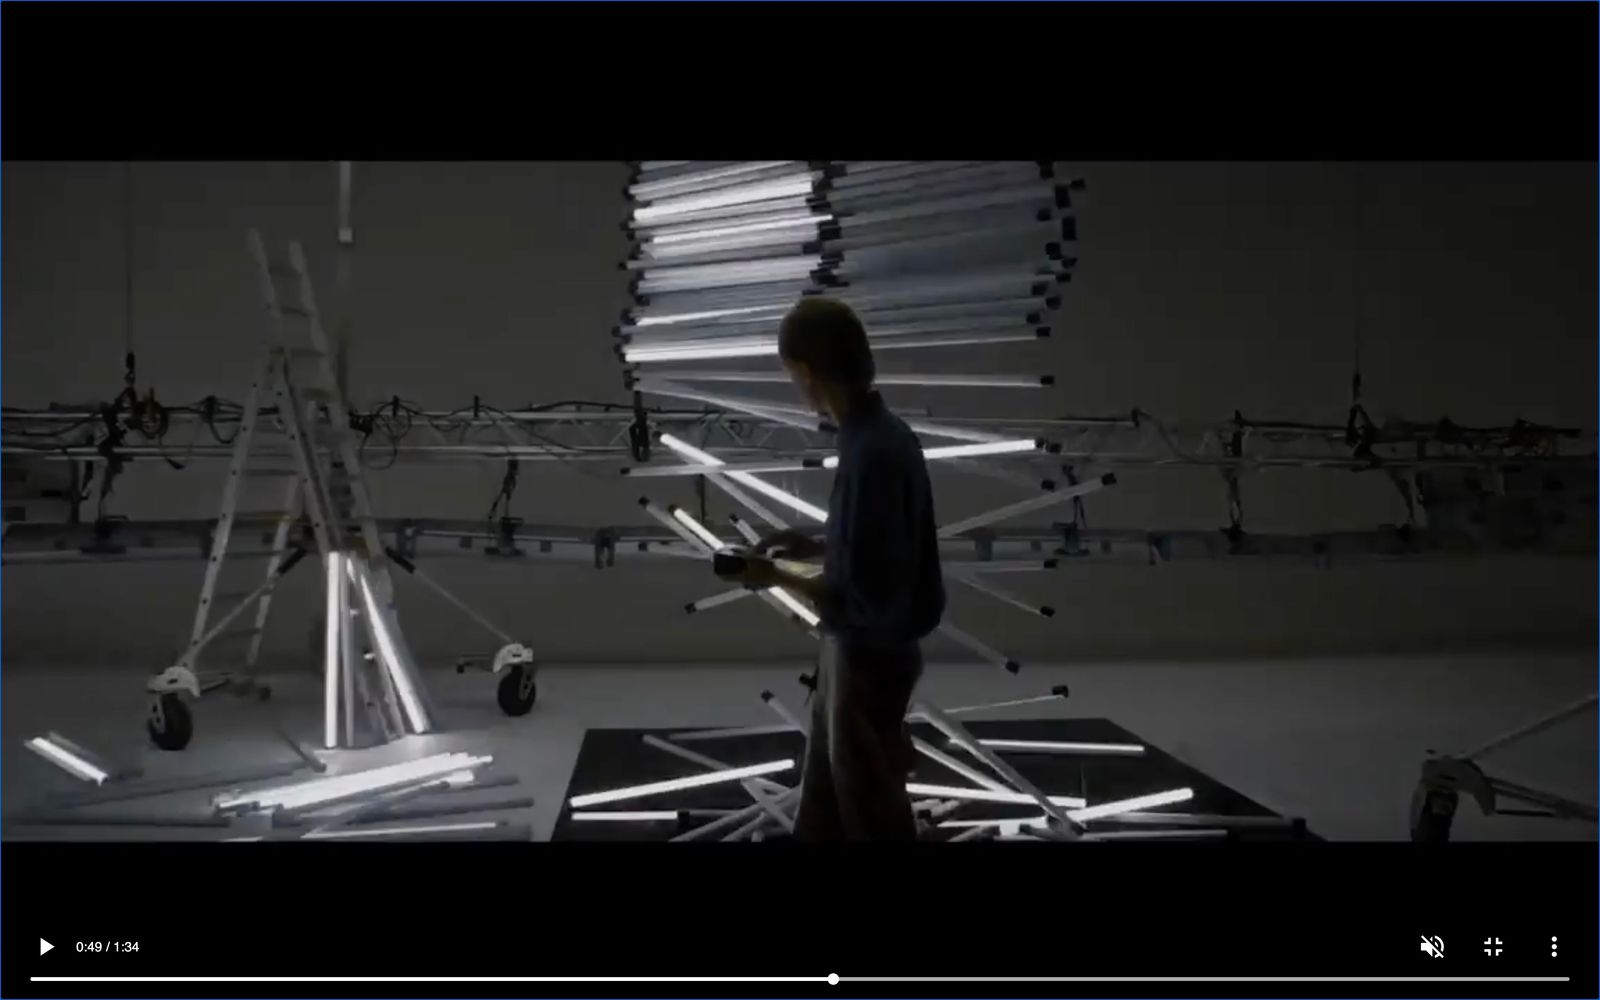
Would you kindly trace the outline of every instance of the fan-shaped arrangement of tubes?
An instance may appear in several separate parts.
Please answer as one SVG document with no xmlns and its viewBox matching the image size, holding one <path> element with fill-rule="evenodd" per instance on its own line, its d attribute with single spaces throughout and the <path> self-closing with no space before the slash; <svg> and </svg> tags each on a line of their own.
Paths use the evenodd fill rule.
<svg viewBox="0 0 1600 1000">
<path fill-rule="evenodd" d="M 1075 261 L 1074 191 L 1080 187 L 1047 162 L 793 161 L 710 162 L 648 161 L 637 164 L 626 190 L 630 303 L 616 328 L 617 352 L 637 402 L 646 394 L 709 405 L 800 432 L 803 455 L 745 466 L 718 457 L 714 443 L 661 435 L 660 443 L 687 464 L 626 469 L 636 477 L 699 473 L 744 509 L 774 528 L 796 514 L 813 524 L 826 516 L 817 506 L 761 477 L 830 467 L 817 453 L 829 429 L 791 397 L 751 395 L 732 383 L 780 383 L 788 380 L 778 361 L 777 330 L 782 317 L 803 296 L 824 294 L 847 303 L 861 316 L 879 360 L 878 382 L 895 386 L 1018 388 L 1052 384 L 1049 374 L 987 374 L 984 348 L 1047 338 Z M 931 422 L 906 409 L 909 426 L 923 438 L 926 457 L 1022 484 L 1033 496 L 942 527 L 939 535 L 953 548 L 978 543 L 980 562 L 995 558 L 976 538 L 989 525 L 1082 497 L 1115 482 L 1110 475 L 1086 482 L 1016 474 L 991 464 L 1002 455 L 1015 462 L 1050 456 L 1051 442 L 951 419 Z M 721 540 L 682 510 L 645 503 L 645 510 L 708 558 Z M 1027 613 L 1050 617 L 1054 610 L 1017 599 L 974 570 L 952 573 L 953 582 Z M 1016 671 L 1014 659 L 946 621 L 940 632 L 983 660 Z M 913 351 L 938 351 L 946 356 L 937 374 L 908 371 L 892 359 Z M 780 592 L 761 595 L 777 609 L 815 625 Z M 689 604 L 695 611 L 737 600 L 731 591 Z M 748 524 L 733 519 L 743 541 L 755 534 Z M 1027 569 L 1053 565 L 1034 557 Z"/>
<path fill-rule="evenodd" d="M 776 322 L 801 295 L 826 294 L 852 305 L 867 325 L 875 352 L 925 350 L 1026 341 L 1048 336 L 1063 284 L 1071 277 L 1076 236 L 1071 183 L 1047 162 L 834 162 L 770 161 L 735 163 L 647 161 L 638 165 L 627 191 L 631 303 L 617 329 L 619 355 L 644 389 L 651 378 L 772 381 L 776 371 Z M 984 382 L 943 375 L 953 385 L 1039 384 L 1040 376 L 991 377 Z M 750 378 L 718 365 L 705 374 L 682 368 L 687 363 L 741 359 Z"/>
</svg>

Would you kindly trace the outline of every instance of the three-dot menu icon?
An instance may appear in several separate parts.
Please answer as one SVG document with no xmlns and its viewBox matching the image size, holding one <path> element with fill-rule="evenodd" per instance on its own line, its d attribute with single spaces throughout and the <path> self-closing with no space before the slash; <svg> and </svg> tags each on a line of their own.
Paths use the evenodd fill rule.
<svg viewBox="0 0 1600 1000">
<path fill-rule="evenodd" d="M 1558 936 L 1552 934 L 1550 946 L 1550 954 L 1552 958 L 1556 958 L 1558 951 Z"/>
</svg>

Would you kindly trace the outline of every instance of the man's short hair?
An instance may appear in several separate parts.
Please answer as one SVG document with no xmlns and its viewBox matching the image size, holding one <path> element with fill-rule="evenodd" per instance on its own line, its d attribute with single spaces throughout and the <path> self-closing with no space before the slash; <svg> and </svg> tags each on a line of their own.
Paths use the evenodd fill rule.
<svg viewBox="0 0 1600 1000">
<path fill-rule="evenodd" d="M 875 377 L 875 366 L 864 325 L 852 309 L 842 302 L 821 296 L 805 296 L 791 309 L 781 323 L 779 333 L 779 352 L 782 359 L 803 364 L 825 380 L 863 388 L 870 387 Z"/>
</svg>

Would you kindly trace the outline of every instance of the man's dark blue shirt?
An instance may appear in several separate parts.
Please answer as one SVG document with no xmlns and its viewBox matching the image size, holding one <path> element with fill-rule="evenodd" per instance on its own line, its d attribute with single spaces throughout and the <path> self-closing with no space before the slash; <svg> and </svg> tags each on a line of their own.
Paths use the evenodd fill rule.
<svg viewBox="0 0 1600 1000">
<path fill-rule="evenodd" d="M 886 408 L 879 394 L 873 391 L 847 415 L 838 433 L 839 460 L 828 510 L 824 575 L 828 598 L 818 610 L 825 627 L 847 646 L 884 647 L 912 644 L 939 625 L 945 601 L 931 488 L 920 443 L 908 426 Z"/>
</svg>

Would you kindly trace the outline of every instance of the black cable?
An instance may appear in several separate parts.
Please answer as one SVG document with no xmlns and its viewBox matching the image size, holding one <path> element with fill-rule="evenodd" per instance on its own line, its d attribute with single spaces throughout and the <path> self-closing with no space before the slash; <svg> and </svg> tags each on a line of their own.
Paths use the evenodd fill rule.
<svg viewBox="0 0 1600 1000">
<path fill-rule="evenodd" d="M 584 467 L 583 463 L 572 461 L 560 452 L 571 449 L 558 441 L 524 426 L 523 431 L 526 435 L 550 446 L 546 452 L 562 464 L 570 466 L 583 475 L 598 479 L 612 480 L 612 476 L 603 476 L 595 473 Z M 481 409 L 495 416 L 497 420 L 496 426 L 502 426 L 500 420 L 516 425 L 515 419 L 505 412 L 487 404 L 481 404 Z M 564 402 L 542 407 L 530 408 L 529 412 L 536 412 L 575 404 L 569 402 Z"/>
<path fill-rule="evenodd" d="M 243 428 L 236 429 L 232 436 L 224 438 L 218 430 L 216 420 L 219 401 L 214 397 L 209 397 L 202 403 L 201 419 L 215 441 L 224 446 L 231 446 L 237 439 Z"/>
<path fill-rule="evenodd" d="M 1356 165 L 1352 171 L 1354 228 L 1353 281 L 1353 364 L 1351 384 L 1352 410 L 1362 404 L 1362 342 L 1364 306 L 1364 202 L 1360 166 Z"/>
<path fill-rule="evenodd" d="M 124 163 L 123 215 L 125 244 L 124 274 L 124 324 L 125 354 L 131 359 L 134 353 L 133 325 L 134 321 L 134 256 L 133 183 L 133 162 Z"/>
<path fill-rule="evenodd" d="M 507 460 L 507 467 L 498 491 L 485 519 L 492 525 L 498 514 L 505 519 L 511 519 L 511 503 L 517 487 L 519 466 L 518 460 L 514 457 Z"/>
</svg>

